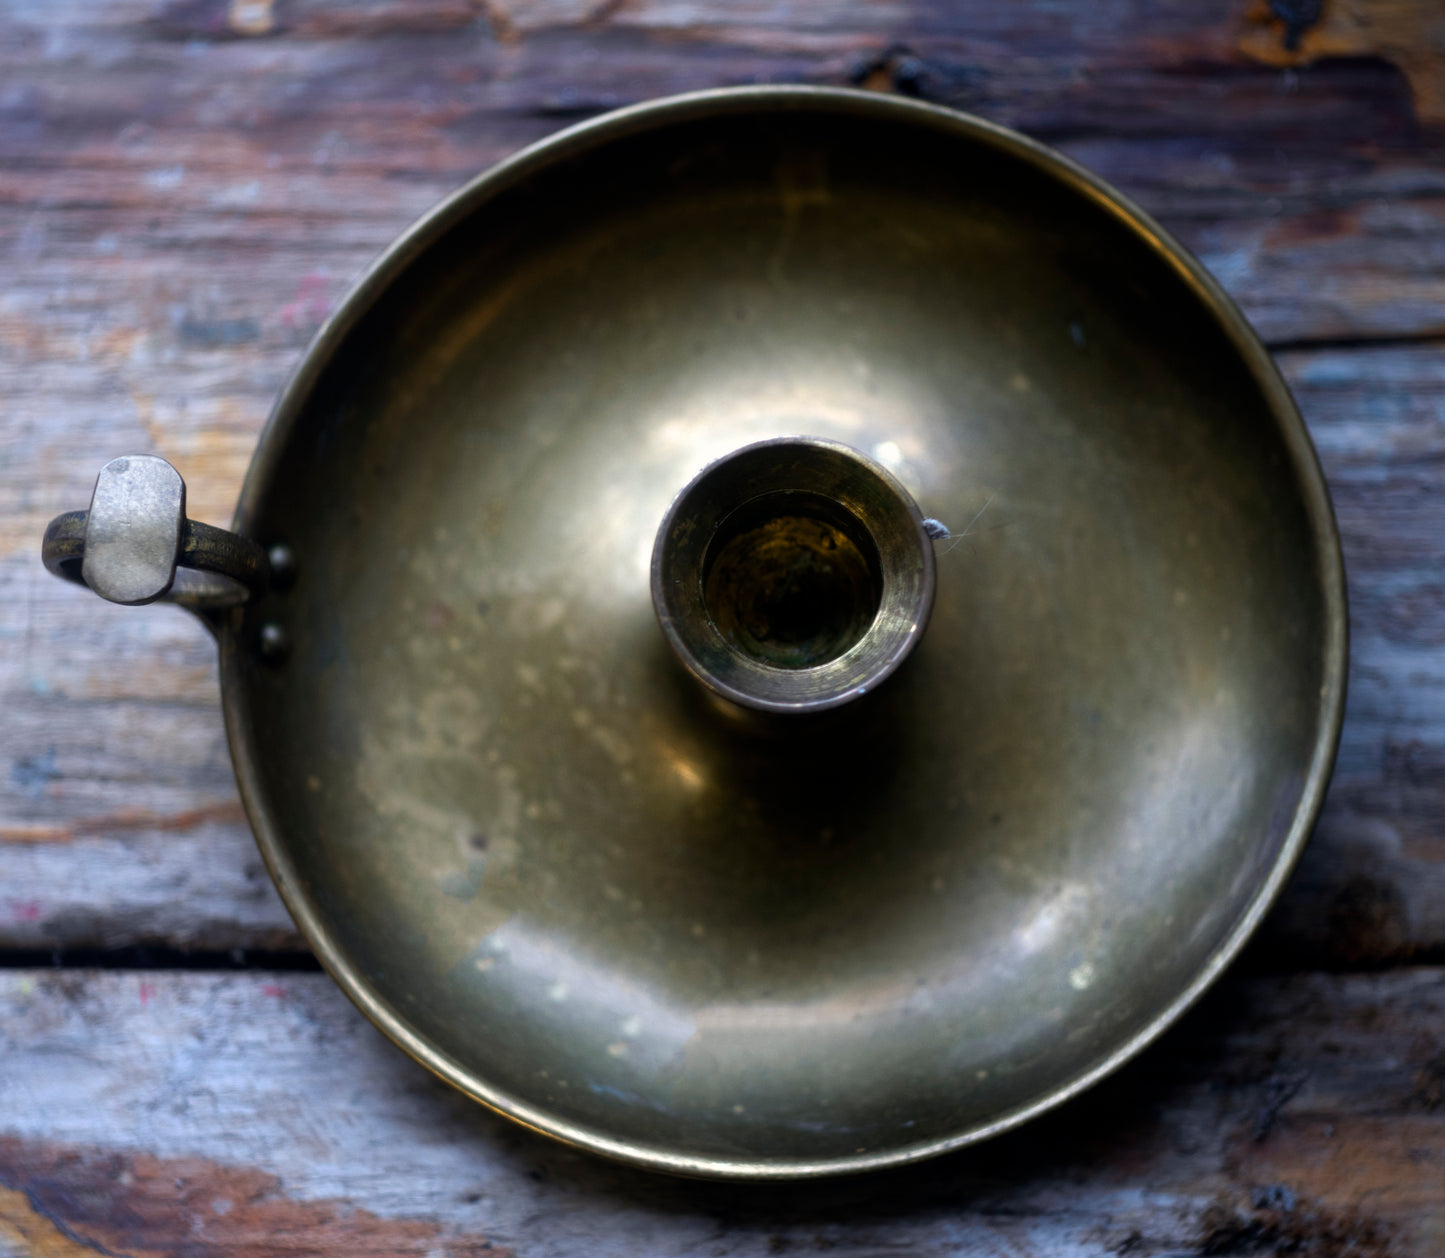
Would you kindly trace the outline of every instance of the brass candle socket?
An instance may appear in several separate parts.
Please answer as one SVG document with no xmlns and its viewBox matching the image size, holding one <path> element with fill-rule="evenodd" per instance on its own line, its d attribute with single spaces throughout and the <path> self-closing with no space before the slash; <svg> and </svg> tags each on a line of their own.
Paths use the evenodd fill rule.
<svg viewBox="0 0 1445 1258">
<path fill-rule="evenodd" d="M 749 445 L 709 465 L 674 499 L 657 534 L 651 569 L 652 598 L 663 633 L 687 670 L 720 697 L 745 708 L 777 714 L 807 714 L 837 708 L 871 692 L 903 663 L 924 632 L 934 599 L 936 564 L 920 510 L 902 485 L 881 466 L 841 442 L 790 436 Z"/>
</svg>

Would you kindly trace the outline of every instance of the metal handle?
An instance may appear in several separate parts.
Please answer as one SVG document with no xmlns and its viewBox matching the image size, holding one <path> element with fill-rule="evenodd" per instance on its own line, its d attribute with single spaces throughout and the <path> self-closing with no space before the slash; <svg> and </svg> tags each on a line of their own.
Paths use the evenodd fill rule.
<svg viewBox="0 0 1445 1258">
<path fill-rule="evenodd" d="M 234 606 L 265 590 L 271 578 L 271 565 L 264 549 L 252 540 L 185 517 L 185 483 L 171 464 L 155 456 L 139 455 L 113 459 L 99 473 L 89 510 L 68 512 L 53 519 L 45 531 L 41 555 L 46 568 L 56 575 L 88 587 L 107 600 L 128 605 L 145 604 L 163 598 L 200 613 Z"/>
</svg>

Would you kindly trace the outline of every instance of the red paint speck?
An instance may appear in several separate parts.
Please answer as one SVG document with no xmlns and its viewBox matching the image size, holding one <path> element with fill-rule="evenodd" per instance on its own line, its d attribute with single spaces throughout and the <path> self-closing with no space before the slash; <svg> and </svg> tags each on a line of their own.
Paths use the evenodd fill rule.
<svg viewBox="0 0 1445 1258">
<path fill-rule="evenodd" d="M 329 277 L 325 271 L 313 271 L 302 277 L 293 300 L 282 307 L 279 313 L 282 324 L 289 328 L 311 328 L 323 322 L 331 310 L 331 303 L 328 297 Z"/>
<path fill-rule="evenodd" d="M 39 901 L 29 900 L 12 900 L 10 903 L 13 919 L 17 921 L 34 921 L 39 919 L 41 915 L 41 907 Z"/>
<path fill-rule="evenodd" d="M 268 997 L 279 998 L 284 997 L 286 993 L 284 987 L 276 984 L 263 984 L 261 988 L 262 993 Z"/>
<path fill-rule="evenodd" d="M 155 984 L 148 982 L 141 982 L 139 985 L 139 994 L 140 1000 L 143 1005 L 148 1004 L 151 998 L 155 995 L 156 989 Z"/>
</svg>

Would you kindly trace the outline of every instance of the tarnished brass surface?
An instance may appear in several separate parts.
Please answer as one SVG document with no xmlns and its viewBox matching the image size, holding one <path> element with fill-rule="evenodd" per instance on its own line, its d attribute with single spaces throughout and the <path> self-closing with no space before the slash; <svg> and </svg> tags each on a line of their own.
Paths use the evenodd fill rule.
<svg viewBox="0 0 1445 1258">
<path fill-rule="evenodd" d="M 400 242 L 333 318 L 278 407 L 243 494 L 236 530 L 295 551 L 295 582 L 251 603 L 221 635 L 227 721 L 246 803 L 273 876 L 325 964 L 377 1025 L 441 1076 L 525 1123 L 614 1156 L 679 1172 L 742 1176 L 817 1174 L 919 1158 L 1002 1130 L 1083 1088 L 1155 1037 L 1235 954 L 1287 876 L 1323 795 L 1341 717 L 1345 636 L 1342 573 L 1331 511 L 1306 433 L 1269 359 L 1211 280 L 1152 224 L 1075 166 L 1004 130 L 915 103 L 851 93 L 760 88 L 666 101 L 585 125 L 515 158 L 459 194 Z M 667 650 L 648 597 L 653 535 L 674 494 L 708 461 L 753 441 L 797 432 L 835 439 L 870 454 L 956 535 L 937 546 L 937 600 L 924 641 L 880 693 L 800 736 L 762 736 L 727 724 Z M 263 624 L 284 629 L 290 654 L 265 662 L 256 648 Z"/>
</svg>

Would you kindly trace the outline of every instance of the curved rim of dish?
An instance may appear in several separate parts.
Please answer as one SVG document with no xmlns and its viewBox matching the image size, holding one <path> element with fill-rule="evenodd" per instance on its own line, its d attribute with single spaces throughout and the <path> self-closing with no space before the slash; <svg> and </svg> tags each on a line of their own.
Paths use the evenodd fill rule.
<svg viewBox="0 0 1445 1258">
<path fill-rule="evenodd" d="M 476 1074 L 417 1031 L 345 957 L 289 859 L 280 831 L 267 811 L 235 632 L 220 630 L 222 698 L 226 730 L 242 799 L 262 857 L 285 905 L 327 972 L 371 1022 L 417 1062 L 480 1103 L 539 1133 L 635 1166 L 686 1176 L 738 1180 L 793 1179 L 881 1170 L 934 1157 L 1005 1133 L 1079 1095 L 1143 1051 L 1190 1009 L 1236 957 L 1276 900 L 1297 862 L 1320 812 L 1337 750 L 1343 721 L 1348 654 L 1348 620 L 1342 551 L 1330 497 L 1308 431 L 1274 362 L 1234 302 L 1200 263 L 1143 210 L 1088 170 L 1037 141 L 994 123 L 937 105 L 862 90 L 805 86 L 765 86 L 711 89 L 635 104 L 581 123 L 533 143 L 470 181 L 413 224 L 371 265 L 321 327 L 282 393 L 263 431 L 241 492 L 233 528 L 245 535 L 313 388 L 360 318 L 422 253 L 485 202 L 537 173 L 613 141 L 701 118 L 771 111 L 815 111 L 922 127 L 1009 153 L 1087 198 L 1143 241 L 1167 263 L 1224 331 L 1265 398 L 1290 454 L 1315 543 L 1316 569 L 1325 611 L 1324 659 L 1314 747 L 1294 815 L 1277 857 L 1233 927 L 1187 985 L 1145 1024 L 1085 1069 L 1026 1102 L 945 1137 L 883 1150 L 824 1159 L 707 1157 L 613 1136 L 525 1103 Z"/>
</svg>

